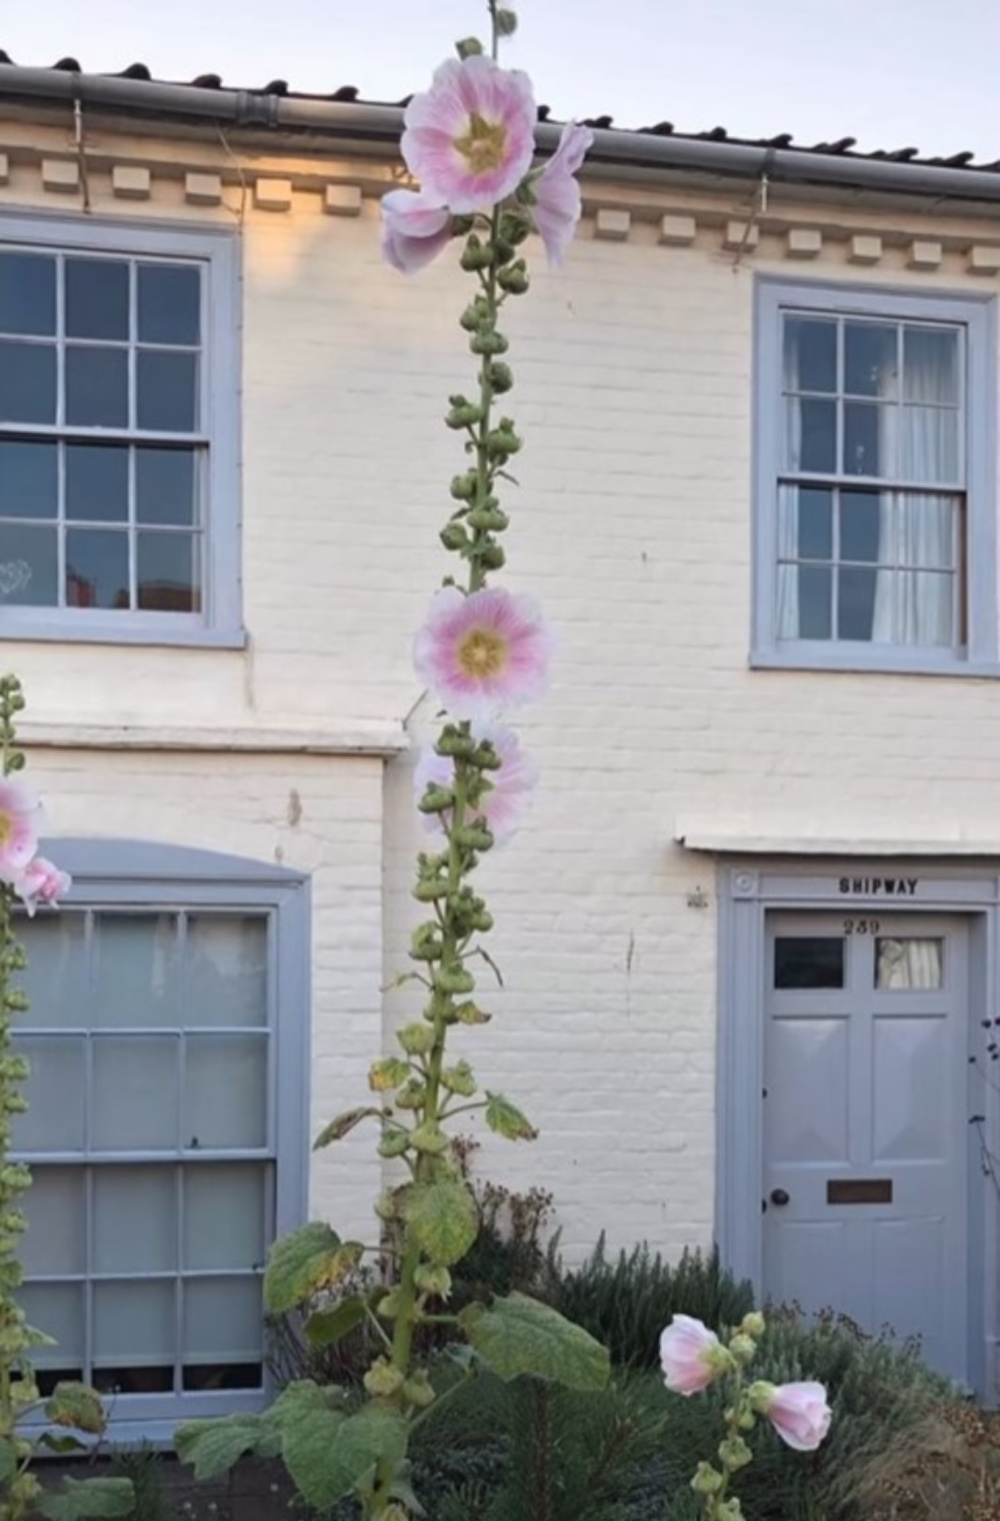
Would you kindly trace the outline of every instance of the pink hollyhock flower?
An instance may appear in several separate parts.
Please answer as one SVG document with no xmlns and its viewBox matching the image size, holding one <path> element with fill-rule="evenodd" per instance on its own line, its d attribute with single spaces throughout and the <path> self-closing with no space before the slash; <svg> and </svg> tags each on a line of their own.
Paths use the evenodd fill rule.
<svg viewBox="0 0 1000 1521">
<path fill-rule="evenodd" d="M 660 1337 L 660 1359 L 666 1387 L 673 1392 L 686 1396 L 702 1391 L 714 1381 L 720 1370 L 714 1355 L 720 1345 L 717 1336 L 699 1320 L 682 1314 L 675 1314 Z"/>
<path fill-rule="evenodd" d="M 14 882 L 15 889 L 25 906 L 29 917 L 33 917 L 39 903 L 57 907 L 59 898 L 65 896 L 72 884 L 71 876 L 43 857 L 36 856 Z"/>
<path fill-rule="evenodd" d="M 594 134 L 590 129 L 575 123 L 566 123 L 557 148 L 532 185 L 537 202 L 533 208 L 534 221 L 540 235 L 550 264 L 557 265 L 562 263 L 566 250 L 574 235 L 581 213 L 581 191 L 575 176 L 594 141 Z"/>
<path fill-rule="evenodd" d="M 491 787 L 481 800 L 478 808 L 469 815 L 470 820 L 484 820 L 489 827 L 497 845 L 505 843 L 515 832 L 526 810 L 531 792 L 537 784 L 538 774 L 537 764 L 521 748 L 518 736 L 512 729 L 496 724 L 480 724 L 472 726 L 472 735 L 477 741 L 489 740 L 501 760 L 500 770 L 487 772 Z M 422 751 L 414 776 L 414 790 L 418 801 L 431 783 L 447 787 L 454 781 L 454 761 L 452 757 L 438 755 L 431 746 Z M 426 827 L 435 832 L 445 833 L 445 817 L 439 813 L 422 815 Z"/>
<path fill-rule="evenodd" d="M 405 111 L 401 151 L 409 170 L 421 181 L 423 192 L 458 215 L 489 209 L 510 196 L 527 174 L 532 161 L 537 113 L 530 80 L 524 72 L 504 70 L 488 57 L 479 55 L 443 63 L 435 73 L 430 91 L 415 96 Z"/>
<path fill-rule="evenodd" d="M 783 1441 L 790 1447 L 799 1451 L 812 1451 L 817 1449 L 827 1434 L 831 1423 L 832 1413 L 827 1403 L 826 1388 L 819 1382 L 793 1382 L 774 1387 L 764 1404 L 764 1412 Z"/>
<path fill-rule="evenodd" d="M 449 210 L 428 194 L 395 189 L 385 194 L 381 201 L 382 230 L 381 239 L 382 252 L 388 263 L 405 275 L 418 272 L 442 252 L 450 240 L 452 219 Z"/>
<path fill-rule="evenodd" d="M 4 777 L 0 782 L 0 881 L 11 883 L 24 871 L 35 854 L 42 817 L 41 804 L 24 783 Z"/>
<path fill-rule="evenodd" d="M 418 674 L 457 719 L 486 718 L 504 705 L 528 701 L 545 690 L 553 639 L 533 598 L 513 595 L 502 588 L 488 588 L 466 596 L 452 586 L 435 594 L 426 625 L 416 635 L 413 660 Z"/>
</svg>

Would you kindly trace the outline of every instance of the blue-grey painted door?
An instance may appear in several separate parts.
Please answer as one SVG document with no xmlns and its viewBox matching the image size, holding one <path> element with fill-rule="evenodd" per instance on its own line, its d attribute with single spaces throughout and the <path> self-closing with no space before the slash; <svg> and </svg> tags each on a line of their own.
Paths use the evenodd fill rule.
<svg viewBox="0 0 1000 1521">
<path fill-rule="evenodd" d="M 831 1306 L 873 1332 L 887 1326 L 900 1336 L 918 1335 L 928 1361 L 964 1384 L 968 1371 L 967 1257 L 968 1207 L 968 938 L 962 918 L 899 913 L 773 914 L 768 919 L 766 966 L 763 1207 L 765 1292 L 775 1301 L 796 1302 L 811 1313 Z"/>
</svg>

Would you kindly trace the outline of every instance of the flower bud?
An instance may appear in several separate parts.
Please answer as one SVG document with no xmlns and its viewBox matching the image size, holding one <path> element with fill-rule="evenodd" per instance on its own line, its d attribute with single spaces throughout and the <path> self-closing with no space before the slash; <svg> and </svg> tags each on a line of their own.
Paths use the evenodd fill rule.
<svg viewBox="0 0 1000 1521">
<path fill-rule="evenodd" d="M 509 516 L 498 507 L 483 505 L 470 510 L 466 518 L 467 525 L 475 530 L 495 533 L 502 532 L 509 526 Z"/>
<path fill-rule="evenodd" d="M 393 1129 L 385 1132 L 377 1148 L 380 1156 L 386 1159 L 393 1159 L 403 1156 L 409 1148 L 410 1142 L 409 1133 L 403 1130 Z"/>
<path fill-rule="evenodd" d="M 442 544 L 448 551 L 460 551 L 466 548 L 471 541 L 465 527 L 459 522 L 451 521 L 441 531 L 439 536 Z"/>
<path fill-rule="evenodd" d="M 455 1013 L 457 1021 L 466 1025 L 475 1025 L 484 1024 L 490 1021 L 493 1016 L 480 1009 L 473 1001 L 465 1001 L 456 1008 Z"/>
<path fill-rule="evenodd" d="M 729 1341 L 729 1349 L 732 1354 L 739 1362 L 744 1363 L 752 1359 L 756 1351 L 756 1344 L 752 1337 L 739 1332 Z"/>
<path fill-rule="evenodd" d="M 463 967 L 447 967 L 439 966 L 434 973 L 434 985 L 441 993 L 463 995 L 475 991 L 475 980 L 472 974 Z"/>
<path fill-rule="evenodd" d="M 432 1155 L 439 1155 L 447 1149 L 449 1144 L 448 1137 L 437 1123 L 433 1121 L 426 1121 L 410 1133 L 410 1139 L 414 1147 L 420 1152 Z"/>
<path fill-rule="evenodd" d="M 483 824 L 465 825 L 454 833 L 454 837 L 459 844 L 468 849 L 484 852 L 492 848 L 494 842 L 492 832 Z"/>
<path fill-rule="evenodd" d="M 402 1389 L 405 1381 L 403 1373 L 399 1369 L 394 1367 L 384 1358 L 379 1358 L 366 1372 L 363 1380 L 366 1391 L 373 1397 L 390 1398 Z"/>
<path fill-rule="evenodd" d="M 490 314 L 489 304 L 484 296 L 478 296 L 463 312 L 460 319 L 461 326 L 469 332 L 474 332 L 489 318 Z"/>
<path fill-rule="evenodd" d="M 447 882 L 439 879 L 417 881 L 412 890 L 412 895 L 418 902 L 435 902 L 447 896 L 449 889 Z"/>
<path fill-rule="evenodd" d="M 728 1437 L 719 1444 L 718 1455 L 726 1470 L 734 1472 L 745 1466 L 752 1461 L 752 1453 L 749 1447 L 742 1437 L 734 1435 Z"/>
<path fill-rule="evenodd" d="M 524 260 L 519 260 L 513 264 L 501 269 L 498 273 L 497 280 L 502 289 L 513 295 L 520 295 L 528 292 L 530 281 Z"/>
<path fill-rule="evenodd" d="M 408 1024 L 396 1031 L 397 1038 L 403 1050 L 409 1055 L 420 1055 L 427 1054 L 433 1047 L 435 1038 L 433 1029 L 424 1023 L 414 1022 Z"/>
<path fill-rule="evenodd" d="M 408 1080 L 397 1092 L 394 1100 L 396 1107 L 402 1110 L 419 1110 L 426 1100 L 426 1085 L 419 1078 L 413 1077 Z"/>
<path fill-rule="evenodd" d="M 469 734 L 464 732 L 453 725 L 449 724 L 443 730 L 434 747 L 437 754 L 442 756 L 462 758 L 468 758 L 473 755 L 476 749 L 476 740 Z"/>
<path fill-rule="evenodd" d="M 410 1376 L 403 1385 L 403 1399 L 416 1408 L 426 1408 L 434 1402 L 436 1395 L 425 1372 L 417 1371 Z"/>
<path fill-rule="evenodd" d="M 694 1476 L 691 1481 L 691 1487 L 696 1493 L 710 1495 L 717 1493 L 722 1487 L 725 1481 L 723 1475 L 711 1465 L 702 1460 L 698 1465 Z"/>
<path fill-rule="evenodd" d="M 763 1335 L 766 1325 L 764 1316 L 758 1310 L 749 1313 L 744 1317 L 739 1329 L 742 1334 L 758 1339 Z"/>
<path fill-rule="evenodd" d="M 474 426 L 482 420 L 482 407 L 460 396 L 450 398 L 451 406 L 445 418 L 446 425 L 452 429 L 462 429 Z"/>
<path fill-rule="evenodd" d="M 377 1313 L 381 1318 L 392 1320 L 398 1317 L 401 1306 L 400 1294 L 398 1289 L 393 1289 L 380 1298 L 377 1305 Z"/>
<path fill-rule="evenodd" d="M 456 50 L 459 57 L 463 61 L 469 57 L 482 55 L 484 51 L 483 45 L 478 38 L 472 36 L 459 40 L 456 44 Z"/>
<path fill-rule="evenodd" d="M 476 552 L 476 556 L 484 569 L 495 570 L 502 568 L 506 561 L 506 555 L 501 546 L 493 543 L 485 543 Z"/>
<path fill-rule="evenodd" d="M 493 15 L 497 37 L 508 37 L 513 35 L 517 28 L 517 14 L 511 9 L 498 7 Z"/>
</svg>

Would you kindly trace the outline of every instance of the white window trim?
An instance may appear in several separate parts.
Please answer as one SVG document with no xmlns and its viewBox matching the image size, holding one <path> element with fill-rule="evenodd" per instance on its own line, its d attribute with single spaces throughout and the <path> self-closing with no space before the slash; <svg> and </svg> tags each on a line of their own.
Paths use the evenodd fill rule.
<svg viewBox="0 0 1000 1521">
<path fill-rule="evenodd" d="M 753 579 L 750 665 L 756 668 L 889 672 L 965 676 L 1000 676 L 997 609 L 996 438 L 997 398 L 997 327 L 995 298 L 951 293 L 944 296 L 902 289 L 790 280 L 759 276 L 756 283 L 752 422 L 753 472 L 752 535 Z M 776 585 L 778 554 L 777 482 L 781 455 L 781 312 L 787 307 L 837 316 L 855 314 L 892 319 L 942 320 L 961 324 L 967 332 L 966 447 L 967 466 L 966 591 L 968 602 L 968 643 L 964 654 L 822 641 L 779 642 L 776 629 Z"/>
<path fill-rule="evenodd" d="M 43 842 L 43 849 L 74 877 L 67 905 L 103 910 L 125 907 L 156 910 L 207 907 L 222 910 L 256 910 L 270 913 L 272 964 L 268 973 L 275 991 L 276 1021 L 271 1033 L 274 1053 L 269 1081 L 268 1108 L 273 1115 L 275 1187 L 273 1218 L 275 1239 L 304 1223 L 308 1209 L 310 1041 L 310 882 L 304 874 L 269 863 L 201 850 L 138 841 L 62 838 Z M 172 1441 L 174 1426 L 182 1420 L 265 1410 L 275 1395 L 272 1378 L 266 1367 L 262 1389 L 150 1394 L 120 1394 L 107 1398 L 112 1440 L 146 1440 L 158 1444 Z"/>
<path fill-rule="evenodd" d="M 202 260 L 206 266 L 203 305 L 206 318 L 203 353 L 204 427 L 209 440 L 205 534 L 203 609 L 199 614 L 167 614 L 132 610 L 110 614 L 82 609 L 14 607 L 0 609 L 0 639 L 241 648 L 247 643 L 242 621 L 240 446 L 241 274 L 237 240 L 230 230 L 149 220 L 144 222 L 47 215 L 4 208 L 0 216 L 0 243 L 139 256 L 187 257 Z"/>
</svg>

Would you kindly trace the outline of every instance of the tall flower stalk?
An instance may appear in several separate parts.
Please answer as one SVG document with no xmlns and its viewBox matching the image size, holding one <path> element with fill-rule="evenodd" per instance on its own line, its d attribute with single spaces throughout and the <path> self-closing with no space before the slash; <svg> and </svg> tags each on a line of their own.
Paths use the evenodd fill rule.
<svg viewBox="0 0 1000 1521">
<path fill-rule="evenodd" d="M 493 583 L 506 558 L 502 542 L 510 520 L 499 499 L 523 440 L 499 403 L 514 386 L 503 322 L 506 305 L 529 291 L 526 240 L 537 230 L 552 263 L 562 260 L 579 219 L 581 200 L 574 176 L 593 137 L 588 129 L 570 124 L 555 155 L 541 167 L 533 164 L 537 110 L 529 77 L 498 65 L 500 41 L 516 29 L 514 12 L 489 0 L 490 43 L 467 37 L 406 110 L 401 152 L 421 190 L 391 190 L 382 200 L 382 250 L 389 264 L 413 275 L 454 244 L 473 286 L 459 321 L 476 370 L 469 392 L 450 396 L 444 422 L 463 443 L 465 465 L 450 481 L 451 510 L 439 539 L 458 564 L 435 596 L 414 644 L 414 668 L 443 715 L 436 738 L 417 764 L 417 807 L 437 839 L 418 856 L 413 895 L 426 914 L 411 936 L 409 969 L 397 982 L 424 990 L 419 1015 L 397 1031 L 398 1053 L 376 1059 L 369 1072 L 370 1102 L 333 1119 L 315 1143 L 329 1146 L 367 1119 L 375 1119 L 392 1181 L 375 1206 L 384 1231 L 380 1242 L 343 1241 L 332 1227 L 316 1221 L 275 1244 L 264 1276 L 267 1307 L 276 1314 L 307 1307 L 306 1335 L 322 1347 L 366 1321 L 381 1349 L 363 1379 L 368 1402 L 357 1410 L 343 1395 L 303 1380 L 287 1387 L 265 1417 L 192 1424 L 177 1433 L 178 1450 L 204 1478 L 219 1474 L 246 1450 L 281 1455 L 307 1503 L 323 1510 L 353 1490 L 367 1521 L 399 1521 L 419 1509 L 408 1487 L 405 1453 L 410 1432 L 439 1395 L 414 1357 L 418 1330 L 427 1323 L 451 1326 L 465 1376 L 486 1365 L 504 1379 L 526 1374 L 582 1389 L 602 1386 L 608 1375 L 608 1355 L 593 1339 L 546 1307 L 520 1294 L 450 1312 L 451 1268 L 471 1249 L 479 1230 L 477 1201 L 454 1156 L 455 1124 L 478 1112 L 493 1131 L 513 1140 L 533 1138 L 533 1125 L 506 1096 L 482 1089 L 468 1061 L 448 1052 L 451 1030 L 489 1021 L 477 983 L 496 968 L 485 943 L 494 920 L 473 875 L 496 844 L 510 837 L 523 814 L 536 772 L 506 720 L 507 711 L 543 693 L 552 652 L 552 636 L 534 600 Z M 388 1279 L 368 1296 L 344 1295 L 338 1287 L 368 1252 L 392 1263 Z"/>
</svg>

